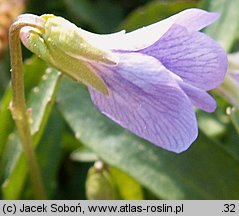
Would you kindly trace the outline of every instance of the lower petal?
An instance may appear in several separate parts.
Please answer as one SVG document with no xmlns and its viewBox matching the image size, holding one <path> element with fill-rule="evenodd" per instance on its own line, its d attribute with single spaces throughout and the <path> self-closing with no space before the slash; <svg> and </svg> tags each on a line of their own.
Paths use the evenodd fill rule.
<svg viewBox="0 0 239 216">
<path fill-rule="evenodd" d="M 134 133 L 165 149 L 179 153 L 187 149 L 196 138 L 198 133 L 196 117 L 193 108 L 192 103 L 170 75 L 170 73 L 154 58 L 139 54 L 119 54 L 120 58 L 120 63 L 115 67 L 110 67 L 102 65 L 95 65 L 93 66 L 102 77 L 110 90 L 110 95 L 107 97 L 91 88 L 89 88 L 92 100 L 97 107 L 106 115 L 122 126 L 128 129 Z"/>
</svg>

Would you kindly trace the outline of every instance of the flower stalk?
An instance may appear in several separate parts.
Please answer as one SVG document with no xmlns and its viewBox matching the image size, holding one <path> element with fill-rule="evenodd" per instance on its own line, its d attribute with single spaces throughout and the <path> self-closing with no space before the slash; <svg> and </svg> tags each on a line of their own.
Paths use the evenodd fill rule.
<svg viewBox="0 0 239 216">
<path fill-rule="evenodd" d="M 25 26 L 32 26 L 41 29 L 42 27 L 42 21 L 38 19 L 34 16 L 28 14 L 19 16 L 17 20 L 11 25 L 9 32 L 9 43 L 11 59 L 11 73 L 12 87 L 13 97 L 10 109 L 12 113 L 13 119 L 15 120 L 21 142 L 26 159 L 28 165 L 32 183 L 33 189 L 36 199 L 46 199 L 46 196 L 40 172 L 33 146 L 33 141 L 30 129 L 29 121 L 29 115 L 27 109 L 25 100 L 24 87 L 24 78 L 22 62 L 22 54 L 21 45 L 19 37 L 20 29 Z"/>
</svg>

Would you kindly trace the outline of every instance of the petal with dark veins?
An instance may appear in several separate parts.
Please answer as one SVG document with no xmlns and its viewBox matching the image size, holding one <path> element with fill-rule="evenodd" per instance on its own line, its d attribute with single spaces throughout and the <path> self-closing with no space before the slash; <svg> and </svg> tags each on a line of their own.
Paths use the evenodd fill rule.
<svg viewBox="0 0 239 216">
<path fill-rule="evenodd" d="M 116 67 L 111 67 L 104 65 L 92 65 L 103 78 L 110 91 L 110 95 L 107 97 L 89 87 L 92 100 L 99 109 L 103 113 L 124 127 L 138 135 L 165 149 L 179 153 L 187 149 L 196 138 L 198 133 L 197 123 L 192 103 L 176 82 L 171 76 L 170 72 L 159 63 L 155 58 L 144 55 L 135 53 L 128 54 L 119 53 L 120 62 Z"/>
<path fill-rule="evenodd" d="M 227 68 L 227 58 L 226 54 L 216 41 L 212 40 L 211 38 L 204 34 L 199 32 L 191 32 L 187 30 L 187 28 L 174 24 L 163 37 L 151 46 L 144 49 L 139 52 L 152 56 L 158 59 L 167 69 L 181 77 L 184 81 L 188 83 L 204 90 L 210 90 L 216 87 L 221 84 L 224 79 Z"/>
</svg>

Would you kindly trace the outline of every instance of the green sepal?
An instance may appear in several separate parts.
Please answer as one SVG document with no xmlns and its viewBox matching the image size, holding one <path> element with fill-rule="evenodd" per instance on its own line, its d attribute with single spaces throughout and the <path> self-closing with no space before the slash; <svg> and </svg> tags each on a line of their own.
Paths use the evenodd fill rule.
<svg viewBox="0 0 239 216">
<path fill-rule="evenodd" d="M 88 42 L 86 37 L 84 33 L 85 31 L 79 28 L 75 25 L 67 20 L 61 17 L 57 17 L 53 15 L 43 15 L 42 18 L 46 19 L 45 27 L 45 31 L 43 36 L 45 41 L 48 45 L 53 45 L 59 48 L 63 52 L 77 59 L 83 60 L 94 61 L 111 65 L 115 65 L 118 63 L 118 59 L 116 55 L 114 55 L 111 51 L 102 49 L 103 48 L 98 47 L 99 45 L 92 44 Z"/>
<path fill-rule="evenodd" d="M 42 33 L 36 29 L 30 27 L 29 32 L 30 34 L 26 45 L 28 49 L 35 53 L 39 57 L 51 65 L 60 70 L 64 74 L 69 76 L 75 80 L 83 83 L 88 86 L 92 87 L 104 94 L 107 95 L 109 94 L 108 89 L 106 85 L 102 79 L 97 74 L 91 66 L 84 61 L 80 60 L 68 55 L 64 52 L 54 43 L 47 43 L 42 37 Z"/>
</svg>

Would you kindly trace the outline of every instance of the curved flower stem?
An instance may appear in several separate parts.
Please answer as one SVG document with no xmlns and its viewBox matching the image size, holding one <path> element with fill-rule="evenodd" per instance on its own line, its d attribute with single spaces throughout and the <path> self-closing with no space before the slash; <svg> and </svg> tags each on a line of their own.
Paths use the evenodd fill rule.
<svg viewBox="0 0 239 216">
<path fill-rule="evenodd" d="M 13 97 L 12 101 L 11 108 L 12 115 L 16 123 L 21 142 L 23 149 L 29 169 L 33 187 L 34 194 L 37 199 L 46 199 L 46 197 L 42 180 L 35 153 L 33 148 L 33 144 L 32 137 L 29 124 L 29 115 L 27 112 L 24 91 L 24 78 L 22 62 L 22 56 L 21 45 L 19 37 L 20 29 L 25 26 L 30 26 L 35 27 L 39 29 L 43 29 L 43 21 L 39 17 L 32 15 L 25 14 L 18 17 L 18 18 L 11 26 L 9 32 L 9 43 L 11 59 L 11 76 L 12 83 Z"/>
</svg>

